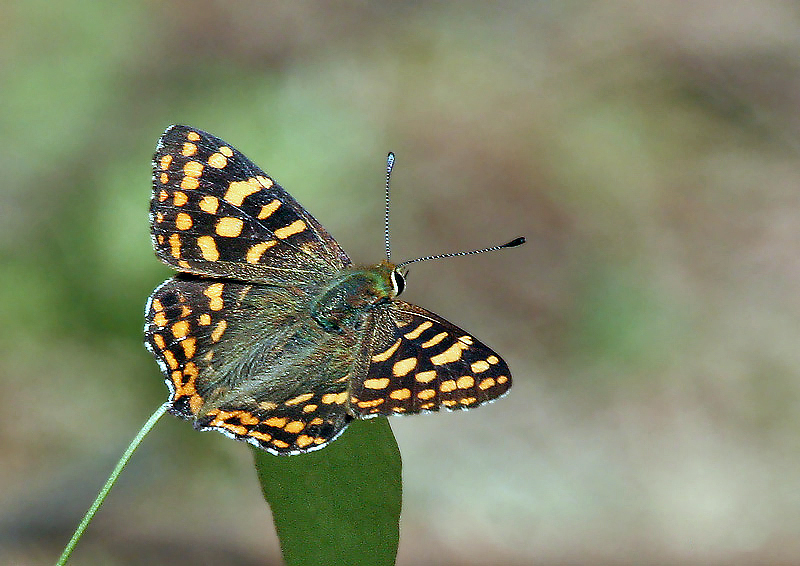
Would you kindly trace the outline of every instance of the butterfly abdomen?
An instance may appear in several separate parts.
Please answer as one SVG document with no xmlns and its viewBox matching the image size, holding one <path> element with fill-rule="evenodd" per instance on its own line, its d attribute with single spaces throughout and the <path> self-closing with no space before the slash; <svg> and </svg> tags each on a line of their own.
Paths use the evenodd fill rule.
<svg viewBox="0 0 800 566">
<path fill-rule="evenodd" d="M 341 332 L 358 328 L 369 309 L 375 305 L 393 298 L 396 294 L 391 281 L 391 267 L 387 263 L 368 268 L 347 268 L 328 285 L 324 287 L 312 303 L 311 316 L 327 332 Z"/>
</svg>

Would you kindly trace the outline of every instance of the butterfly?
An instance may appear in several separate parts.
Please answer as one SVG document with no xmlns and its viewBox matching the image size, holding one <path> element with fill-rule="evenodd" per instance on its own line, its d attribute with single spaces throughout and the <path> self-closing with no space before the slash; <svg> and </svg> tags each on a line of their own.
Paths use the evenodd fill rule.
<svg viewBox="0 0 800 566">
<path fill-rule="evenodd" d="M 497 354 L 473 336 L 428 310 L 397 299 L 405 285 L 405 265 L 430 258 L 474 253 L 521 244 L 523 237 L 493 248 L 425 258 L 393 265 L 388 259 L 388 207 L 387 212 L 387 261 L 359 268 L 315 218 L 270 177 L 231 145 L 203 131 L 174 124 L 161 135 L 153 160 L 153 190 L 150 208 L 151 235 L 157 258 L 180 272 L 157 287 L 150 297 L 145 310 L 145 344 L 160 366 L 169 390 L 169 412 L 192 423 L 197 430 L 214 430 L 279 455 L 298 454 L 322 448 L 340 435 L 353 419 L 471 408 L 500 397 L 512 386 L 508 366 Z M 394 158 L 391 153 L 387 170 L 387 204 L 389 177 Z"/>
</svg>

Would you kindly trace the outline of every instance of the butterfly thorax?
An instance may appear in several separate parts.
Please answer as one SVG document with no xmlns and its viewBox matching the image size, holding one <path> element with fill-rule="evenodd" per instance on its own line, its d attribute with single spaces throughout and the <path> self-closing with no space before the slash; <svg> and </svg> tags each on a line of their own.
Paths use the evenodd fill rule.
<svg viewBox="0 0 800 566">
<path fill-rule="evenodd" d="M 354 267 L 343 270 L 330 283 L 323 287 L 312 303 L 311 316 L 325 331 L 341 333 L 350 329 L 354 330 L 360 327 L 369 310 L 396 297 L 403 286 L 397 284 L 402 275 L 396 271 L 396 265 L 386 262 L 368 267 Z"/>
</svg>

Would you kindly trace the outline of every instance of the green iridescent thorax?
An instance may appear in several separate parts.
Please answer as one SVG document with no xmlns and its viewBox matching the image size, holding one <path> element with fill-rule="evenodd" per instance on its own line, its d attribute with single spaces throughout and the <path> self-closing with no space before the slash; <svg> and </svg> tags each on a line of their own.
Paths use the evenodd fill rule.
<svg viewBox="0 0 800 566">
<path fill-rule="evenodd" d="M 369 267 L 356 267 L 345 269 L 319 292 L 311 306 L 311 315 L 326 332 L 342 332 L 348 329 L 357 329 L 361 324 L 368 310 L 376 305 L 394 298 L 399 292 L 397 281 L 403 276 L 395 271 L 395 265 L 385 261 L 380 264 Z"/>
</svg>

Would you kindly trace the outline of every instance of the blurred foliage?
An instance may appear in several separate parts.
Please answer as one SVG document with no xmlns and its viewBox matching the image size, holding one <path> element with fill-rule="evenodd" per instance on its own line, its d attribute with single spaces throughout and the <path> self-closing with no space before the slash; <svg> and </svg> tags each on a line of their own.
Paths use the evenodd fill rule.
<svg viewBox="0 0 800 566">
<path fill-rule="evenodd" d="M 187 123 L 221 136 L 261 164 L 332 232 L 357 263 L 381 258 L 382 179 L 386 151 L 398 153 L 393 179 L 393 258 L 486 246 L 524 234 L 530 243 L 512 251 L 414 266 L 406 297 L 468 329 L 505 356 L 516 381 L 509 397 L 474 412 L 392 420 L 405 463 L 400 564 L 657 563 L 795 563 L 800 560 L 798 463 L 800 225 L 797 92 L 800 13 L 795 2 L 546 2 L 293 3 L 196 1 L 107 3 L 10 0 L 0 10 L 0 128 L 6 142 L 0 156 L 0 365 L 3 457 L 0 466 L 0 562 L 21 564 L 50 563 L 138 425 L 165 397 L 158 369 L 141 346 L 142 309 L 149 292 L 171 272 L 153 257 L 148 231 L 150 159 L 157 137 L 169 123 Z M 246 447 L 166 418 L 146 441 L 74 556 L 74 564 L 260 564 L 281 559 Z"/>
</svg>

